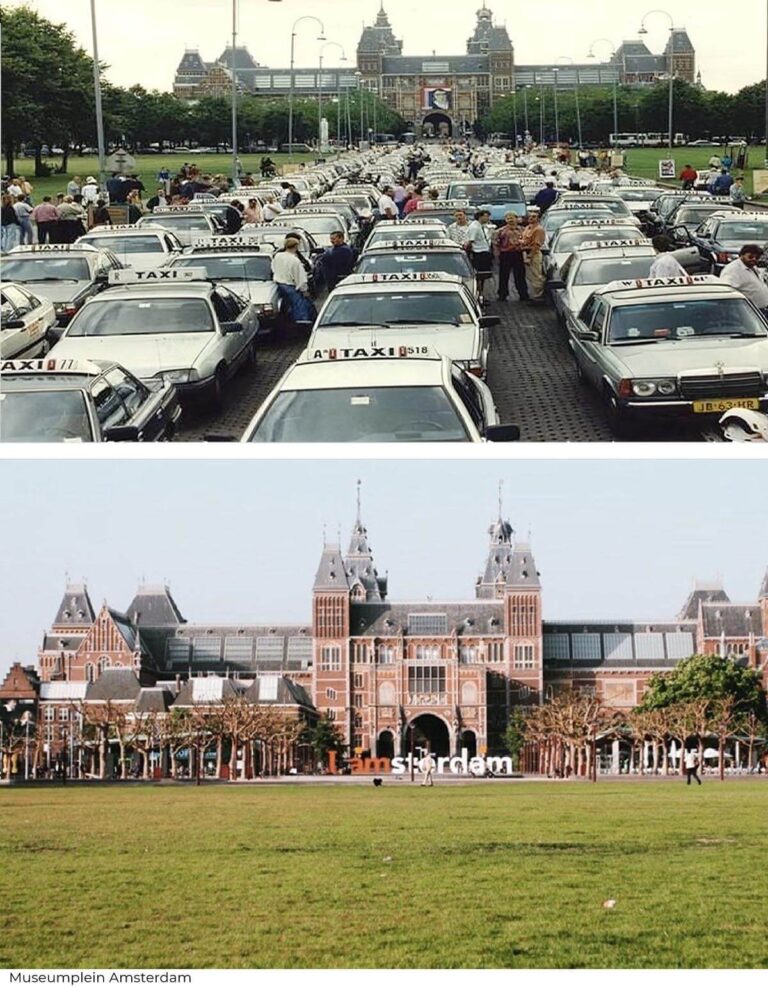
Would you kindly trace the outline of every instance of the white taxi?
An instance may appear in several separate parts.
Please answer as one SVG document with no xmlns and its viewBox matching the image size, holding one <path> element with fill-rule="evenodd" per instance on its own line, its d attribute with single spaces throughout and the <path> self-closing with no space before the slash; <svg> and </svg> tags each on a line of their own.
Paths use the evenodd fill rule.
<svg viewBox="0 0 768 987">
<path fill-rule="evenodd" d="M 89 245 L 101 249 L 109 249 L 128 268 L 138 271 L 154 270 L 165 265 L 172 258 L 182 253 L 184 247 L 174 233 L 167 230 L 120 224 L 116 225 L 95 227 L 76 241 L 78 246 Z"/>
<path fill-rule="evenodd" d="M 308 344 L 311 349 L 334 349 L 357 345 L 356 340 L 363 338 L 365 344 L 374 339 L 377 344 L 422 348 L 427 347 L 461 364 L 464 369 L 478 376 L 485 376 L 489 344 L 486 330 L 501 323 L 498 317 L 481 315 L 475 299 L 460 277 L 435 272 L 425 273 L 408 273 L 354 274 L 344 279 L 328 297 L 319 314 Z"/>
<path fill-rule="evenodd" d="M 427 347 L 366 344 L 347 348 L 309 348 L 284 376 L 251 421 L 242 438 L 242 442 L 390 442 L 454 442 L 517 441 L 520 429 L 512 425 L 500 425 L 490 389 L 481 381 Z"/>
<path fill-rule="evenodd" d="M 0 299 L 0 356 L 4 360 L 42 356 L 49 347 L 52 337 L 51 333 L 57 321 L 54 303 L 49 299 L 40 297 L 23 285 L 10 282 L 3 284 Z"/>
<path fill-rule="evenodd" d="M 355 268 L 355 273 L 364 274 L 396 273 L 419 274 L 426 272 L 435 272 L 448 274 L 459 278 L 472 295 L 476 295 L 476 276 L 466 252 L 453 240 L 447 238 L 432 240 L 414 238 L 378 243 L 369 248 L 359 260 Z"/>
<path fill-rule="evenodd" d="M 172 232 L 176 236 L 183 246 L 190 246 L 193 240 L 204 235 L 209 236 L 226 233 L 225 224 L 214 214 L 206 211 L 204 207 L 182 206 L 157 207 L 151 214 L 143 216 L 137 221 L 136 226 L 141 229 L 154 228 L 159 227 Z"/>
<path fill-rule="evenodd" d="M 110 275 L 111 288 L 89 300 L 74 318 L 53 350 L 57 359 L 65 357 L 76 360 L 113 360 L 143 380 L 163 378 L 176 384 L 181 399 L 203 397 L 215 406 L 221 404 L 225 384 L 243 364 L 256 367 L 255 339 L 259 328 L 259 318 L 253 305 L 224 286 L 207 281 L 205 268 L 169 269 L 148 272 L 118 271 Z"/>
</svg>

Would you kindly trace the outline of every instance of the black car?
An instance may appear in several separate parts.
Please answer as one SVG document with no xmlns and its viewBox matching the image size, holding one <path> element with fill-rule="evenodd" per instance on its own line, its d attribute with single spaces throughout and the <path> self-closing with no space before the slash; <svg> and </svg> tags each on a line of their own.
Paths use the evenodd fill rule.
<svg viewBox="0 0 768 987">
<path fill-rule="evenodd" d="M 715 213 L 705 220 L 691 236 L 691 243 L 697 246 L 701 254 L 710 264 L 710 272 L 719 276 L 726 265 L 739 257 L 742 247 L 748 244 L 757 244 L 764 248 L 768 245 L 768 213 L 729 212 L 723 214 Z M 765 254 L 760 266 L 766 266 Z"/>
<path fill-rule="evenodd" d="M 5 257 L 3 263 L 3 280 L 28 285 L 35 294 L 53 302 L 58 326 L 65 327 L 87 299 L 108 287 L 108 280 L 110 271 L 124 269 L 124 265 L 111 250 L 83 244 L 44 244 L 14 247 Z M 50 333 L 55 340 L 62 334 L 53 328 Z"/>
<path fill-rule="evenodd" d="M 0 420 L 0 442 L 40 442 L 167 441 L 173 437 L 181 412 L 175 385 L 164 379 L 141 381 L 114 362 L 48 358 L 0 362 L 0 384 L 2 388 L 2 416 Z"/>
<path fill-rule="evenodd" d="M 714 198 L 697 201 L 683 201 L 672 210 L 665 222 L 666 232 L 672 232 L 683 226 L 690 231 L 695 230 L 715 212 L 728 212 L 737 214 L 741 212 L 738 208 L 727 203 L 723 203 Z"/>
</svg>

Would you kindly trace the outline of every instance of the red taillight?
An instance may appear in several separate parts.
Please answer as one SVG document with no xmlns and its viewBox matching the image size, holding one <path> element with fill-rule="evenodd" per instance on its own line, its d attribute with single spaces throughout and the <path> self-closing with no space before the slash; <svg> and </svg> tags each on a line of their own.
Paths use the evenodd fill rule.
<svg viewBox="0 0 768 987">
<path fill-rule="evenodd" d="M 717 259 L 718 263 L 724 264 L 728 264 L 730 261 L 730 257 L 728 253 L 719 252 L 717 255 Z"/>
<path fill-rule="evenodd" d="M 624 398 L 629 398 L 633 396 L 632 385 L 632 379 L 620 379 L 618 387 L 618 396 Z"/>
</svg>

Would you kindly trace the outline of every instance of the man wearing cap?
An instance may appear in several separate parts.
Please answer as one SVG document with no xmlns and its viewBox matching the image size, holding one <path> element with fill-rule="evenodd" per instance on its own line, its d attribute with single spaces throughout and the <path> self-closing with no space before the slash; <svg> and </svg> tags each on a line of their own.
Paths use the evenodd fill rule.
<svg viewBox="0 0 768 987">
<path fill-rule="evenodd" d="M 95 178 L 89 175 L 81 189 L 82 201 L 85 208 L 94 203 L 99 197 L 99 187 Z"/>
<path fill-rule="evenodd" d="M 763 255 L 763 249 L 757 244 L 747 244 L 741 248 L 740 257 L 726 265 L 721 274 L 721 281 L 737 289 L 760 310 L 764 311 L 768 310 L 768 287 L 758 272 L 757 267 Z"/>
<path fill-rule="evenodd" d="M 272 259 L 273 280 L 277 283 L 280 294 L 288 303 L 293 322 L 314 322 L 317 316 L 316 308 L 308 295 L 308 275 L 297 255 L 300 242 L 299 238 L 289 234 L 284 240 L 284 249 L 276 252 Z"/>
</svg>

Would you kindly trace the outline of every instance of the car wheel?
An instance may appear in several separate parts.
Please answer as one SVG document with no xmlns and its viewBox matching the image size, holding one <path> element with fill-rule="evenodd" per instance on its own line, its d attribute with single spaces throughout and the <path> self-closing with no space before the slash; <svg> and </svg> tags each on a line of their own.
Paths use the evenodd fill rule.
<svg viewBox="0 0 768 987">
<path fill-rule="evenodd" d="M 634 438 L 637 431 L 636 426 L 626 410 L 622 408 L 613 392 L 606 387 L 603 394 L 604 405 L 609 426 L 616 438 L 626 440 Z"/>
<path fill-rule="evenodd" d="M 248 345 L 244 359 L 244 366 L 247 371 L 252 372 L 256 370 L 258 364 L 258 360 L 256 339 L 254 338 Z"/>
<path fill-rule="evenodd" d="M 219 411 L 223 408 L 224 390 L 226 379 L 226 364 L 220 364 L 215 373 L 211 393 L 211 404 L 215 411 Z"/>
</svg>

